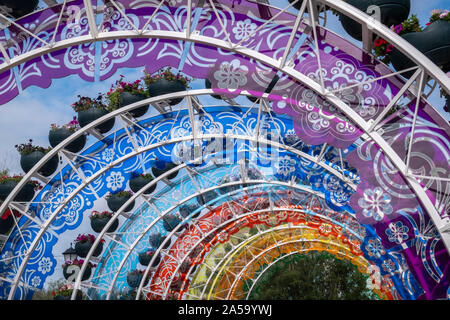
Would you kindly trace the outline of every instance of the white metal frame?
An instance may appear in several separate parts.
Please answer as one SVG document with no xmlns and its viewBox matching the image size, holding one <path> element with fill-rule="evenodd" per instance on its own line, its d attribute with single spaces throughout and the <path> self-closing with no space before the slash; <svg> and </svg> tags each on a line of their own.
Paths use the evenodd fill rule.
<svg viewBox="0 0 450 320">
<path fill-rule="evenodd" d="M 67 152 L 63 151 L 63 147 L 87 132 L 93 132 L 94 128 L 100 124 L 112 118 L 121 116 L 131 110 L 147 104 L 179 97 L 188 97 L 203 94 L 211 94 L 214 92 L 210 89 L 201 89 L 164 95 L 146 99 L 116 110 L 93 122 L 76 132 L 70 137 L 54 148 L 39 161 L 23 178 L 5 200 L 0 209 L 0 211 L 5 210 L 8 205 L 11 205 L 12 200 L 28 180 L 34 176 L 44 181 L 50 180 L 37 174 L 38 169 L 55 155 L 62 153 L 64 157 Z M 52 222 L 70 200 L 74 198 L 83 188 L 87 186 L 99 176 L 115 166 L 129 158 L 149 150 L 165 145 L 193 139 L 193 135 L 176 139 L 173 139 L 135 150 L 131 153 L 117 160 L 98 171 L 93 175 L 84 179 L 83 183 L 69 195 L 65 199 L 46 221 L 42 224 L 36 221 L 41 229 L 36 237 L 29 247 L 24 259 L 21 264 L 14 280 L 14 284 L 9 296 L 9 300 L 13 297 L 20 280 L 21 275 L 31 254 L 41 238 L 47 230 L 51 231 L 50 226 Z M 356 186 L 343 176 L 341 172 L 321 161 L 317 161 L 317 157 L 313 157 L 298 150 L 263 138 L 259 136 L 254 137 L 250 137 L 231 134 L 206 134 L 197 137 L 201 139 L 219 138 L 240 139 L 246 140 L 257 143 L 263 143 L 269 146 L 286 150 L 303 157 L 326 169 L 349 185 L 354 190 Z M 155 183 L 161 179 L 161 180 L 171 173 L 184 167 L 186 165 L 182 165 L 155 179 Z M 21 210 L 22 214 L 27 214 L 27 211 Z M 33 219 L 31 215 L 26 218 Z M 79 170 L 75 171 L 82 174 Z M 209 190 L 203 190 L 204 193 Z"/>
</svg>

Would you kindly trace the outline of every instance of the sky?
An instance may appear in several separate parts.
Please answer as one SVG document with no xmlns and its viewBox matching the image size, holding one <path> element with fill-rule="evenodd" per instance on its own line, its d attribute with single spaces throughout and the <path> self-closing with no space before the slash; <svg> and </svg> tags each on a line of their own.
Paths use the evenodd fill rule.
<svg viewBox="0 0 450 320">
<path fill-rule="evenodd" d="M 48 147 L 48 131 L 52 123 L 63 124 L 69 122 L 75 114 L 71 107 L 78 94 L 93 97 L 100 92 L 106 92 L 119 77 L 119 73 L 125 75 L 127 79 L 132 80 L 142 76 L 141 68 L 136 69 L 121 69 L 111 78 L 103 82 L 88 83 L 82 80 L 76 75 L 54 80 L 50 88 L 44 89 L 32 86 L 26 89 L 18 96 L 8 103 L 0 106 L 0 169 L 9 168 L 11 173 L 19 174 L 23 173 L 19 166 L 20 157 L 13 145 L 25 143 L 31 138 L 35 144 Z M 411 0 L 411 14 L 415 12 L 423 26 L 428 20 L 430 11 L 434 9 L 449 9 L 449 0 Z M 327 27 L 341 34 L 345 33 L 336 18 L 330 14 Z M 429 101 L 440 111 L 442 111 L 443 101 L 435 94 Z M 285 8 L 288 4 L 288 0 L 278 0 L 274 5 Z"/>
</svg>

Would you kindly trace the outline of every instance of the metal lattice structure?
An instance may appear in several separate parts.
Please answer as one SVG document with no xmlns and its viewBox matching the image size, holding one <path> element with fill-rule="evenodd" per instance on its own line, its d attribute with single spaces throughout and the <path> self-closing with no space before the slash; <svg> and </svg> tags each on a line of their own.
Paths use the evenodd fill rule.
<svg viewBox="0 0 450 320">
<path fill-rule="evenodd" d="M 358 266 L 359 270 L 372 276 L 373 290 L 383 299 L 443 299 L 448 297 L 448 261 L 450 245 L 449 188 L 449 124 L 427 99 L 436 87 L 450 93 L 450 81 L 439 67 L 382 23 L 342 1 L 315 0 L 297 1 L 282 9 L 261 1 L 244 1 L 235 6 L 234 1 L 65 0 L 16 20 L 1 15 L 3 27 L 0 34 L 0 103 L 8 102 L 31 85 L 47 88 L 53 80 L 74 74 L 87 81 L 105 81 L 122 67 L 144 67 L 151 73 L 169 65 L 196 79 L 208 79 L 212 86 L 152 97 L 120 108 L 83 127 L 53 149 L 27 173 L 1 205 L 0 212 L 13 209 L 21 214 L 10 234 L 5 236 L 0 258 L 0 295 L 5 299 L 28 299 L 52 276 L 61 274 L 61 253 L 79 232 L 90 232 L 88 212 L 105 206 L 106 193 L 126 188 L 132 172 L 149 173 L 156 160 L 176 163 L 175 167 L 157 177 L 124 203 L 98 235 L 76 277 L 72 300 L 80 289 L 89 299 L 112 299 L 128 287 L 127 274 L 138 267 L 144 270 L 136 289 L 136 299 L 248 299 L 256 282 L 272 264 L 298 252 L 327 251 Z M 374 33 L 386 39 L 416 64 L 412 69 L 394 71 L 370 55 Z M 340 12 L 362 24 L 362 39 L 360 48 L 327 28 L 326 8 Z M 12 200 L 30 179 L 37 179 L 45 185 L 31 202 L 19 203 Z M 63 148 L 88 132 L 93 142 L 76 155 Z M 56 155 L 60 160 L 58 170 L 48 178 L 38 174 L 39 169 Z M 165 237 L 153 244 L 154 254 L 147 266 L 139 265 L 138 254 L 152 246 L 148 238 Z M 153 107 L 144 117 L 133 118 L 129 112 L 145 105 Z M 115 127 L 104 135 L 94 128 L 114 118 Z M 81 279 L 91 261 L 98 264 L 88 281 Z M 107 231 L 117 219 L 121 227 L 113 233 Z M 289 11 L 296 2 L 302 3 L 297 15 Z M 278 79 L 271 92 L 265 92 L 276 75 Z M 94 257 L 95 248 L 103 245 L 102 255 Z M 167 102 L 182 97 L 182 102 L 173 106 Z M 177 223 L 167 225 L 168 217 Z M 409 79 L 401 75 L 411 71 Z M 155 185 L 157 190 L 145 195 Z"/>
</svg>

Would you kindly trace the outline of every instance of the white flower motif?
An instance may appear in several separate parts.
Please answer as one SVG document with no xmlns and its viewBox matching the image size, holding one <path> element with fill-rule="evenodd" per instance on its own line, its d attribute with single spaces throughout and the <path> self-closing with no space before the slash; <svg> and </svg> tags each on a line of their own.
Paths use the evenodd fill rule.
<svg viewBox="0 0 450 320">
<path fill-rule="evenodd" d="M 379 239 L 369 239 L 365 248 L 367 251 L 369 256 L 374 257 L 378 259 L 379 258 L 386 253 Z"/>
<path fill-rule="evenodd" d="M 402 223 L 401 221 L 397 221 L 396 223 L 390 223 L 388 228 L 385 232 L 388 236 L 389 241 L 399 244 L 406 240 L 408 237 L 407 231 L 408 233 L 409 229 L 409 228 Z"/>
<path fill-rule="evenodd" d="M 377 222 L 383 219 L 385 215 L 392 213 L 393 209 L 390 203 L 391 202 L 391 198 L 388 194 L 384 194 L 382 189 L 379 187 L 373 189 L 367 189 L 364 191 L 363 198 L 358 199 L 358 205 L 363 208 L 363 215 L 366 217 L 373 217 Z"/>
<path fill-rule="evenodd" d="M 34 276 L 31 280 L 31 284 L 33 287 L 37 287 L 39 286 L 41 282 L 41 278 L 37 276 Z"/>
<path fill-rule="evenodd" d="M 45 257 L 41 259 L 38 264 L 38 271 L 42 273 L 42 274 L 46 274 L 46 273 L 50 272 L 51 268 L 53 264 L 50 259 L 50 258 Z"/>
<path fill-rule="evenodd" d="M 107 188 L 112 189 L 110 190 L 115 191 L 121 188 L 125 179 L 122 175 L 121 172 L 112 172 L 111 175 L 106 178 L 107 184 Z"/>
<path fill-rule="evenodd" d="M 395 262 L 390 259 L 388 259 L 384 261 L 383 260 L 382 267 L 385 272 L 392 273 L 395 271 Z"/>
<path fill-rule="evenodd" d="M 250 19 L 247 19 L 243 21 L 238 21 L 236 25 L 232 30 L 236 39 L 239 40 L 246 38 L 252 34 L 252 38 L 256 35 L 251 33 L 255 32 L 254 31 L 257 27 L 256 23 L 252 23 Z"/>
<path fill-rule="evenodd" d="M 114 150 L 112 148 L 108 148 L 103 151 L 101 155 L 102 160 L 104 160 L 106 162 L 111 162 L 113 160 L 114 156 Z"/>
<path fill-rule="evenodd" d="M 173 6 L 178 6 L 182 1 L 183 0 L 169 0 L 168 3 L 169 1 L 169 5 L 175 7 Z"/>
<path fill-rule="evenodd" d="M 277 168 L 277 173 L 282 175 L 284 176 L 288 176 L 290 173 L 295 171 L 295 167 L 296 161 L 288 156 L 286 154 L 286 156 L 280 159 L 276 166 Z"/>
<path fill-rule="evenodd" d="M 223 89 L 227 89 L 232 91 L 237 89 L 239 86 L 243 86 L 247 83 L 247 79 L 246 75 L 249 71 L 247 67 L 243 65 L 241 67 L 239 59 L 235 59 L 230 62 L 222 62 L 220 69 L 214 73 L 214 77 L 218 82 L 218 88 Z"/>
</svg>

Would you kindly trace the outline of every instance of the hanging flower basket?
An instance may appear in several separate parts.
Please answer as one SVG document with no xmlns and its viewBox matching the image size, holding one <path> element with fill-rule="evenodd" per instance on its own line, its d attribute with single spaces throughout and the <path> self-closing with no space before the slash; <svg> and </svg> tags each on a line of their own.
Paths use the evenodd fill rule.
<svg viewBox="0 0 450 320">
<path fill-rule="evenodd" d="M 193 205 L 186 204 L 184 204 L 179 207 L 179 213 L 181 217 L 186 218 L 193 212 L 198 208 L 198 206 L 191 204 Z M 192 218 L 196 218 L 200 213 L 201 212 L 198 212 L 192 216 Z"/>
<path fill-rule="evenodd" d="M 99 233 L 103 230 L 107 223 L 111 220 L 113 213 L 108 211 L 98 212 L 100 211 L 92 211 L 91 215 L 90 216 L 90 223 L 92 228 L 95 232 Z M 113 223 L 111 225 L 106 232 L 111 233 L 116 231 L 119 225 L 119 220 L 115 219 Z"/>
<path fill-rule="evenodd" d="M 144 271 L 145 270 L 133 270 L 129 272 L 128 272 L 126 280 L 127 280 L 127 283 L 130 287 L 135 288 L 139 287 L 141 281 L 143 277 Z M 148 285 L 148 279 L 149 281 L 148 276 L 144 284 L 144 285 Z"/>
<path fill-rule="evenodd" d="M 73 284 L 69 282 L 56 290 L 57 291 L 52 292 L 53 299 L 56 300 L 70 300 L 73 292 L 74 286 Z M 78 290 L 75 299 L 77 300 L 81 300 L 83 299 L 83 295 L 82 291 Z"/>
<path fill-rule="evenodd" d="M 155 251 L 153 250 L 146 250 L 138 254 L 139 263 L 144 266 L 148 266 L 155 253 Z M 155 259 L 152 265 L 152 267 L 156 267 L 159 264 L 160 260 L 160 255 L 158 255 Z"/>
<path fill-rule="evenodd" d="M 169 213 L 171 214 L 167 214 L 162 218 L 163 222 L 163 227 L 169 232 L 170 232 L 176 228 L 177 226 L 182 220 L 177 214 Z"/>
<path fill-rule="evenodd" d="M 164 241 L 166 238 L 166 236 L 162 236 L 160 232 L 159 231 L 157 232 L 151 233 L 149 236 L 149 241 L 150 245 L 154 248 L 158 248 Z M 164 244 L 163 249 L 167 249 L 170 245 L 171 244 L 171 240 L 170 239 Z"/>
<path fill-rule="evenodd" d="M 103 97 L 100 95 L 95 99 L 87 97 L 78 96 L 79 100 L 71 105 L 74 111 L 78 113 L 77 117 L 80 127 L 84 127 L 90 123 L 102 117 L 108 113 L 107 107 L 102 101 Z M 111 130 L 114 126 L 115 122 L 115 118 L 112 118 L 95 127 L 96 130 L 103 134 Z"/>
<path fill-rule="evenodd" d="M 117 212 L 123 204 L 130 199 L 133 194 L 132 192 L 128 191 L 120 191 L 116 193 L 111 193 L 106 196 L 107 204 L 110 210 L 114 212 Z M 135 204 L 135 201 L 131 201 L 133 202 L 127 206 L 123 211 L 128 212 L 132 210 Z"/>
<path fill-rule="evenodd" d="M 182 73 L 173 74 L 169 66 L 166 70 L 160 70 L 158 73 L 151 75 L 144 69 L 145 76 L 142 78 L 145 83 L 147 87 L 148 91 L 150 97 L 154 97 L 171 93 L 179 92 L 184 91 L 188 88 L 188 83 L 192 80 L 187 77 L 180 74 Z M 169 100 L 169 105 L 175 105 L 181 102 L 184 98 L 175 98 Z"/>
<path fill-rule="evenodd" d="M 228 193 L 239 189 L 240 187 L 240 185 L 229 185 L 231 186 L 222 187 L 218 189 L 219 193 L 223 195 Z M 240 179 L 240 177 L 235 175 L 225 175 L 221 180 L 220 184 L 222 184 L 239 181 Z"/>
<path fill-rule="evenodd" d="M 94 242 L 96 238 L 94 235 L 90 234 L 79 234 L 75 241 L 75 248 L 74 248 L 78 256 L 81 257 L 85 258 L 86 257 Z M 94 251 L 92 255 L 92 256 L 96 257 L 100 255 L 103 249 L 103 246 L 104 240 L 102 239 L 97 246 Z"/>
<path fill-rule="evenodd" d="M 215 190 L 211 190 L 207 192 L 199 195 L 196 198 L 198 203 L 202 206 L 211 201 L 217 198 L 218 196 L 217 192 Z"/>
<path fill-rule="evenodd" d="M 35 146 L 32 144 L 32 140 L 31 138 L 27 144 L 21 144 L 15 146 L 21 155 L 20 163 L 22 170 L 26 173 L 30 171 L 52 148 L 44 148 L 39 146 Z M 56 154 L 46 162 L 37 172 L 42 175 L 47 177 L 53 174 L 56 170 L 58 166 L 59 162 L 59 158 Z"/>
<path fill-rule="evenodd" d="M 367 14 L 371 15 L 373 13 L 367 11 L 370 6 L 376 6 L 380 8 L 380 22 L 387 26 L 396 25 L 407 19 L 410 11 L 410 0 L 344 0 L 348 3 Z M 362 28 L 360 23 L 341 13 L 339 13 L 339 18 L 343 27 L 349 35 L 358 40 L 362 40 Z"/>
<path fill-rule="evenodd" d="M 124 76 L 120 76 L 122 77 L 111 87 L 110 91 L 106 94 L 106 99 L 108 102 L 108 110 L 112 111 L 148 98 L 148 93 L 141 84 L 141 80 L 137 80 L 133 82 L 129 82 L 123 81 Z M 128 112 L 135 118 L 143 116 L 149 109 L 149 105 L 146 105 L 130 111 Z"/>
<path fill-rule="evenodd" d="M 0 0 L 0 6 L 6 6 L 5 10 L 16 19 L 24 16 L 29 14 L 33 12 L 38 8 L 39 0 Z"/>
<path fill-rule="evenodd" d="M 14 218 L 12 217 L 12 213 L 10 209 L 8 207 L 0 218 L 0 234 L 8 234 L 11 229 L 14 225 Z"/>
<path fill-rule="evenodd" d="M 430 19 L 430 21 L 422 32 L 413 32 L 402 35 L 402 37 L 410 43 L 427 57 L 434 63 L 442 69 L 444 73 L 450 71 L 450 15 L 447 11 L 440 13 L 434 13 Z M 399 71 L 415 66 L 415 63 L 398 50 L 394 49 L 391 55 L 391 61 L 394 68 Z M 415 71 L 409 71 L 411 72 L 401 74 L 407 78 L 409 78 Z M 437 15 L 440 18 L 432 18 Z"/>
<path fill-rule="evenodd" d="M 210 89 L 211 89 L 212 85 L 211 81 L 209 79 L 205 79 L 205 88 Z M 211 94 L 212 97 L 218 100 L 222 100 L 223 99 L 222 96 L 213 94 Z"/>
<path fill-rule="evenodd" d="M 75 116 L 72 121 L 67 124 L 60 126 L 57 125 L 52 123 L 48 138 L 51 146 L 54 147 L 68 138 L 75 132 L 80 128 L 79 123 Z M 65 146 L 64 149 L 74 153 L 78 153 L 83 149 L 85 145 L 87 140 L 86 135 L 82 135 Z"/>
<path fill-rule="evenodd" d="M 72 277 L 74 272 L 71 266 L 77 266 L 80 270 L 84 262 L 84 260 L 80 259 L 76 259 L 73 261 L 67 261 L 62 265 L 63 271 L 63 275 L 66 280 L 68 280 Z M 81 281 L 85 281 L 89 279 L 91 275 L 92 271 L 92 269 L 94 266 L 92 263 L 88 262 L 81 279 Z M 73 281 L 77 280 L 75 278 Z"/>
<path fill-rule="evenodd" d="M 157 161 L 156 159 L 155 164 L 152 168 L 152 172 L 155 178 L 176 167 L 177 165 L 171 162 L 166 162 L 158 160 Z M 167 179 L 173 179 L 178 175 L 178 171 L 176 171 L 167 176 Z"/>
<path fill-rule="evenodd" d="M 279 76 L 275 74 L 275 75 L 269 84 L 267 88 L 264 93 L 270 93 L 272 91 L 279 79 Z M 247 97 L 251 102 L 255 103 L 257 102 L 259 98 L 257 97 L 251 96 L 247 96 Z"/>
<path fill-rule="evenodd" d="M 36 191 L 40 190 L 42 187 L 38 182 L 33 180 L 29 180 L 19 191 L 14 198 L 13 201 L 18 202 L 28 202 L 32 200 L 34 196 Z M 0 176 L 0 200 L 4 201 L 17 185 L 23 177 L 22 175 L 9 176 L 3 175 L 5 176 Z"/>
<path fill-rule="evenodd" d="M 152 181 L 153 181 L 153 176 L 149 174 L 143 174 L 133 173 L 131 178 L 129 182 L 130 189 L 135 193 L 137 192 Z M 155 190 L 157 185 L 155 184 L 149 188 L 145 191 L 142 193 L 146 194 L 150 194 Z"/>
</svg>

